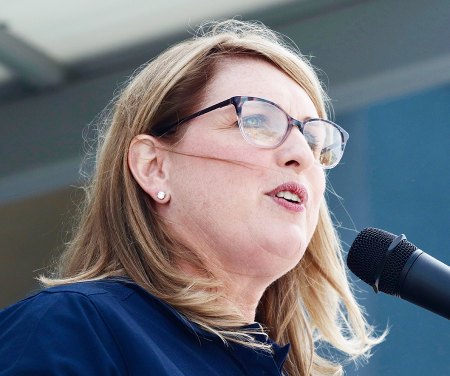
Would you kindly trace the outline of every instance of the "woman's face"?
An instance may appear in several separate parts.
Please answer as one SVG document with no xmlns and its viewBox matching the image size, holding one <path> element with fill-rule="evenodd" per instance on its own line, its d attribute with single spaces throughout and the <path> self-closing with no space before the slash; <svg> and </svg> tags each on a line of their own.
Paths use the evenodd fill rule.
<svg viewBox="0 0 450 376">
<path fill-rule="evenodd" d="M 296 265 L 303 255 L 317 225 L 319 208 L 325 188 L 325 179 L 323 170 L 315 161 L 306 140 L 297 128 L 293 129 L 283 144 L 274 149 L 257 148 L 245 141 L 236 125 L 236 115 L 234 107 L 230 105 L 195 118 L 190 122 L 182 139 L 175 147 L 176 152 L 169 155 L 168 186 L 171 202 L 160 206 L 159 211 L 166 218 L 172 229 L 183 242 L 204 252 L 205 258 L 228 273 L 247 276 L 253 278 L 278 278 Z M 293 117 L 302 121 L 319 116 L 311 100 L 303 89 L 283 72 L 263 60 L 247 57 L 225 58 L 219 65 L 214 76 L 205 90 L 203 102 L 199 103 L 198 111 L 236 95 L 261 97 L 276 103 Z M 282 195 L 281 190 L 296 193 L 302 200 L 302 204 L 292 204 L 275 194 Z"/>
</svg>

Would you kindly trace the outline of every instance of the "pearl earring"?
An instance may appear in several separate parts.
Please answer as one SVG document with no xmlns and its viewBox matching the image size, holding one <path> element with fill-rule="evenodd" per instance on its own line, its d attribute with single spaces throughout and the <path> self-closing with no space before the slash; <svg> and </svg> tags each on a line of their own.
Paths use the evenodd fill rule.
<svg viewBox="0 0 450 376">
<path fill-rule="evenodd" d="M 160 200 L 162 200 L 166 197 L 166 193 L 162 191 L 159 191 L 157 194 L 157 198 Z"/>
</svg>

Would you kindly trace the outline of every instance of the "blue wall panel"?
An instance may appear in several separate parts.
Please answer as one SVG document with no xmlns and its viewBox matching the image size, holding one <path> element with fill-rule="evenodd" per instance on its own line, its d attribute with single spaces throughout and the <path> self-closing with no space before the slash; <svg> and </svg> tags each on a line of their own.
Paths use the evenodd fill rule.
<svg viewBox="0 0 450 376">
<path fill-rule="evenodd" d="M 368 226 L 379 227 L 394 233 L 404 233 L 410 241 L 447 264 L 450 264 L 450 85 L 392 101 L 378 104 L 350 113 L 338 115 L 336 121 L 349 131 L 351 136 L 342 164 L 330 173 L 330 180 L 337 193 L 343 197 L 342 206 L 336 198 L 330 197 L 330 206 L 342 224 L 341 235 L 345 244 L 351 244 L 356 234 L 352 229 L 360 230 Z M 349 374 L 366 375 L 450 375 L 450 322 L 411 304 L 384 294 L 375 295 L 369 286 L 359 282 L 358 286 L 364 290 L 360 296 L 370 315 L 370 320 L 380 328 L 389 326 L 392 331 L 385 342 L 377 348 L 370 364 L 355 371 L 349 370 Z"/>
</svg>

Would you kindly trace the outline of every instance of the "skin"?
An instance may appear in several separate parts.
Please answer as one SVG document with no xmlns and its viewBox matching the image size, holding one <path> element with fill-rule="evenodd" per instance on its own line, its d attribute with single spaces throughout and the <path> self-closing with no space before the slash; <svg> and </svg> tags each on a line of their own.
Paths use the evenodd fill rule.
<svg viewBox="0 0 450 376">
<path fill-rule="evenodd" d="M 275 149 L 258 148 L 246 142 L 235 125 L 236 115 L 232 105 L 192 119 L 181 141 L 175 147 L 175 154 L 159 148 L 159 141 L 147 135 L 141 135 L 135 138 L 130 146 L 129 164 L 132 172 L 141 187 L 155 199 L 157 210 L 169 223 L 173 232 L 186 244 L 200 250 L 208 267 L 224 282 L 223 294 L 228 304 L 239 310 L 246 322 L 253 322 L 257 305 L 265 289 L 273 282 L 293 268 L 301 259 L 317 225 L 319 208 L 325 189 L 325 178 L 323 169 L 317 164 L 303 136 L 297 129 L 293 129 L 284 143 Z M 222 60 L 207 88 L 199 110 L 236 95 L 256 96 L 275 102 L 294 118 L 302 121 L 318 117 L 317 111 L 305 91 L 291 78 L 269 63 L 259 59 L 246 57 L 233 57 Z M 304 186 L 309 195 L 303 211 L 291 211 L 266 194 L 285 182 L 295 182 Z M 197 271 L 185 262 L 179 265 L 185 273 L 196 275 Z M 156 199 L 158 190 L 169 193 L 164 200 Z"/>
</svg>

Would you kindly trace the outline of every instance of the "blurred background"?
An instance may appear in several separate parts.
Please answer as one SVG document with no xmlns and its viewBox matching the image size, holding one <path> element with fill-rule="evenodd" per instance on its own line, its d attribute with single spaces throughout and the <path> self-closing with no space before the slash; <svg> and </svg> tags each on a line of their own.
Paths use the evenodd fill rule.
<svg viewBox="0 0 450 376">
<path fill-rule="evenodd" d="M 329 199 L 347 251 L 358 231 L 370 225 L 406 235 L 408 239 L 446 264 L 450 264 L 449 240 L 450 224 L 450 2 L 446 0 L 387 0 L 365 1 L 335 0 L 229 0 L 225 1 L 191 0 L 134 0 L 59 1 L 55 0 L 0 0 L 0 308 L 39 288 L 34 279 L 58 254 L 69 237 L 73 214 L 81 197 L 79 170 L 89 126 L 135 69 L 175 42 L 190 36 L 200 21 L 238 16 L 245 20 L 258 20 L 291 38 L 321 71 L 321 78 L 333 100 L 334 120 L 348 130 L 351 136 L 343 161 L 329 176 L 330 183 L 342 199 L 330 194 Z M 447 320 L 391 296 L 374 294 L 370 288 L 357 281 L 360 301 L 366 306 L 371 322 L 381 330 L 389 325 L 391 332 L 385 343 L 378 347 L 370 363 L 362 367 L 348 366 L 348 375 L 450 375 L 450 324 Z"/>
</svg>

